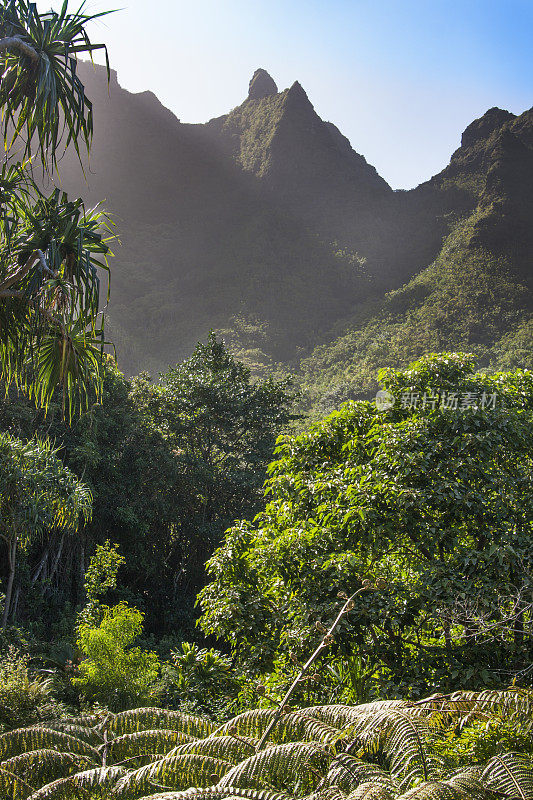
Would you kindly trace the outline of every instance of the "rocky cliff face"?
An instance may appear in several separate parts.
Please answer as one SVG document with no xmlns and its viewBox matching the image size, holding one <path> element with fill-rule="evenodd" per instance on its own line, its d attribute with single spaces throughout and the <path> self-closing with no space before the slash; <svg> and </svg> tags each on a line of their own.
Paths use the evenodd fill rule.
<svg viewBox="0 0 533 800">
<path fill-rule="evenodd" d="M 61 164 L 61 183 L 72 193 L 83 195 L 90 204 L 102 201 L 115 218 L 121 241 L 113 263 L 112 301 L 108 313 L 122 368 L 130 372 L 143 368 L 158 369 L 183 357 L 210 328 L 222 329 L 251 352 L 293 363 L 333 330 L 360 323 L 387 291 L 407 285 L 438 257 L 446 237 L 457 220 L 476 216 L 464 247 L 511 257 L 512 268 L 527 285 L 531 277 L 533 201 L 533 111 L 518 116 L 493 108 L 466 129 L 460 146 L 443 172 L 410 192 L 394 192 L 332 123 L 321 120 L 299 82 L 282 92 L 263 68 L 253 74 L 245 101 L 226 115 L 202 125 L 183 124 L 150 93 L 132 94 L 121 88 L 113 72 L 109 94 L 104 69 L 83 66 L 83 76 L 95 108 L 95 136 L 87 184 L 76 161 L 69 155 Z"/>
</svg>

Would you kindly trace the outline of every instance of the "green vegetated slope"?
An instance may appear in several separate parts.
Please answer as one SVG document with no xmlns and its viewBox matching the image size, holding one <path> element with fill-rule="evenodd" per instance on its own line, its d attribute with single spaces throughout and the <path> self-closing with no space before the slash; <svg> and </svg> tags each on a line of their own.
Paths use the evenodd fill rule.
<svg viewBox="0 0 533 800">
<path fill-rule="evenodd" d="M 424 353 L 449 349 L 476 352 L 480 365 L 504 369 L 533 366 L 532 276 L 533 160 L 533 112 L 527 112 L 518 118 L 494 108 L 464 132 L 462 146 L 453 156 L 450 166 L 419 190 L 440 194 L 450 207 L 452 198 L 462 196 L 463 214 L 448 214 L 450 230 L 436 259 L 401 287 L 386 294 L 382 300 L 360 305 L 340 334 L 318 348 L 300 364 L 302 374 L 314 411 L 324 413 L 347 399 L 369 395 L 377 389 L 377 374 L 382 365 L 403 366 Z"/>
</svg>

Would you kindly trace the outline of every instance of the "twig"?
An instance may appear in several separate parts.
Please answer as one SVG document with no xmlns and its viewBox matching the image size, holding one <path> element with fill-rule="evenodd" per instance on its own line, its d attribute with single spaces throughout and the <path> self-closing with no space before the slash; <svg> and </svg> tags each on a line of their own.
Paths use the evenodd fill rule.
<svg viewBox="0 0 533 800">
<path fill-rule="evenodd" d="M 345 614 L 352 610 L 354 598 L 363 592 L 375 590 L 375 587 L 371 585 L 369 581 L 365 581 L 362 587 L 347 599 L 331 626 L 324 635 L 318 646 L 308 660 L 301 669 L 281 701 L 275 714 L 267 727 L 256 748 L 256 752 L 260 751 L 267 740 L 270 733 L 279 720 L 292 693 L 309 667 L 311 666 L 323 649 L 327 648 L 330 644 L 332 635 Z"/>
</svg>

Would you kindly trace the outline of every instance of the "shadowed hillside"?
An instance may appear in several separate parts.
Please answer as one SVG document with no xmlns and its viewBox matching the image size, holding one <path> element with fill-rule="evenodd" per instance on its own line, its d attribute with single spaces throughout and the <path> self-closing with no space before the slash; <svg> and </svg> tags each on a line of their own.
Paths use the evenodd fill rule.
<svg viewBox="0 0 533 800">
<path fill-rule="evenodd" d="M 334 403 L 375 386 L 372 377 L 383 363 L 402 363 L 428 349 L 459 347 L 489 351 L 526 324 L 530 308 L 533 196 L 533 111 L 518 116 L 493 108 L 467 128 L 449 165 L 438 175 L 412 191 L 393 191 L 332 123 L 322 121 L 298 81 L 281 93 L 265 70 L 255 71 L 246 100 L 226 115 L 201 125 L 183 124 L 150 93 L 132 94 L 121 88 L 113 72 L 109 93 L 104 68 L 83 65 L 83 77 L 95 106 L 96 131 L 87 184 L 73 157 L 62 161 L 62 181 L 65 188 L 94 202 L 103 198 L 116 223 L 122 244 L 115 247 L 110 326 L 123 370 L 158 369 L 187 355 L 210 328 L 224 330 L 234 345 L 260 366 L 275 360 L 295 366 L 304 356 L 303 371 L 315 399 L 327 392 Z"/>
</svg>

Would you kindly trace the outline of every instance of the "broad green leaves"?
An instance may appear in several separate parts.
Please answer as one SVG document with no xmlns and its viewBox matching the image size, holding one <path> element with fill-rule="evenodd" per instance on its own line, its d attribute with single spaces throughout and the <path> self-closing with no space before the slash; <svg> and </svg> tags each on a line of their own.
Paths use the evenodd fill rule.
<svg viewBox="0 0 533 800">
<path fill-rule="evenodd" d="M 318 637 L 314 623 L 329 624 L 338 604 L 337 593 L 351 594 L 365 576 L 380 578 L 381 590 L 367 598 L 360 598 L 333 646 L 342 663 L 356 652 L 367 660 L 366 670 L 373 678 L 363 691 L 424 691 L 433 686 L 452 686 L 459 680 L 464 686 L 497 685 L 527 668 L 531 658 L 533 478 L 533 377 L 528 371 L 490 376 L 475 372 L 472 356 L 445 354 L 426 357 L 405 371 L 383 373 L 384 386 L 398 400 L 390 410 L 381 412 L 372 403 L 349 403 L 299 436 L 281 439 L 266 488 L 266 508 L 251 522 L 240 522 L 227 532 L 225 544 L 207 564 L 212 581 L 201 593 L 204 630 L 228 639 L 238 656 L 256 671 L 270 670 L 273 664 L 292 675 L 288 652 L 298 661 Z M 421 403 L 405 408 L 399 400 L 406 394 L 429 395 L 433 389 L 499 397 L 497 407 L 443 408 Z M 344 670 L 341 685 L 323 680 L 320 700 L 341 696 L 359 700 L 362 683 Z"/>
</svg>

